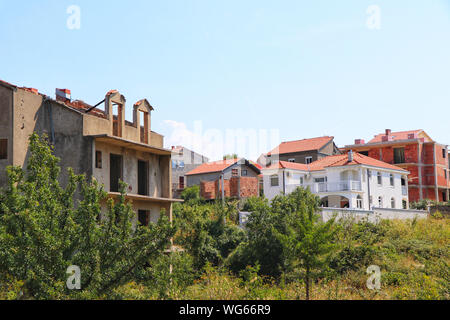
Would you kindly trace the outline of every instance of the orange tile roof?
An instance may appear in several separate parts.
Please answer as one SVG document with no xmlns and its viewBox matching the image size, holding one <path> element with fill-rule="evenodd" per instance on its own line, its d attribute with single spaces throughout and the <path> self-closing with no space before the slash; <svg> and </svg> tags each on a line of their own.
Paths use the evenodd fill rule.
<svg viewBox="0 0 450 320">
<path fill-rule="evenodd" d="M 311 171 L 318 171 L 322 170 L 327 167 L 334 167 L 350 165 L 364 165 L 382 168 L 400 171 L 407 171 L 399 167 L 392 165 L 382 161 L 354 152 L 353 155 L 353 161 L 351 162 L 348 161 L 348 153 L 342 155 L 338 155 L 330 156 L 326 157 L 311 163 L 310 168 Z"/>
<path fill-rule="evenodd" d="M 268 155 L 277 154 L 282 154 L 298 152 L 314 150 L 318 150 L 331 141 L 335 137 L 329 136 L 323 136 L 325 137 L 320 137 L 291 141 L 283 142 L 277 147 L 268 153 Z"/>
<path fill-rule="evenodd" d="M 348 162 L 348 154 L 328 156 L 321 159 L 313 162 L 309 165 L 305 164 L 292 163 L 281 161 L 277 163 L 272 165 L 265 169 L 279 169 L 284 168 L 301 170 L 306 171 L 319 171 L 323 170 L 328 167 L 334 167 L 356 165 L 364 165 L 387 169 L 407 172 L 407 171 L 397 166 L 392 165 L 372 158 L 358 153 L 354 153 L 352 162 Z"/>
<path fill-rule="evenodd" d="M 424 130 L 420 129 L 418 130 L 413 130 L 397 132 L 391 132 L 390 136 L 391 136 L 393 141 L 400 140 L 407 140 L 409 134 L 416 133 L 418 134 Z M 386 133 L 380 133 L 382 134 L 377 134 L 373 139 L 368 142 L 369 143 L 373 143 L 382 142 L 382 137 L 386 135 Z"/>
<path fill-rule="evenodd" d="M 288 162 L 284 161 L 279 161 L 279 162 L 272 164 L 265 169 L 292 169 L 305 171 L 309 171 L 309 166 L 305 164 Z"/>
<path fill-rule="evenodd" d="M 226 159 L 228 160 L 223 160 L 212 162 L 205 163 L 192 170 L 185 174 L 187 175 L 191 175 L 209 173 L 218 172 L 222 171 L 227 168 L 239 161 L 241 159 Z"/>
</svg>

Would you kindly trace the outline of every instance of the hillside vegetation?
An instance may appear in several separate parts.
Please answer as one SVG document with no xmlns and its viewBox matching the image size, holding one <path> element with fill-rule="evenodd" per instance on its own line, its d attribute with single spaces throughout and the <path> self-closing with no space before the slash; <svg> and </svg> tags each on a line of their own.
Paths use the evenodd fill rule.
<svg viewBox="0 0 450 320">
<path fill-rule="evenodd" d="M 262 198 L 250 198 L 244 205 L 244 210 L 252 212 L 245 229 L 238 227 L 238 203 L 231 200 L 221 203 L 209 203 L 200 198 L 198 187 L 187 188 L 183 193 L 184 203 L 174 205 L 172 225 L 163 215 L 158 223 L 133 229 L 130 220 L 134 213 L 125 199 L 126 185 L 122 184 L 122 194 L 117 203 L 109 201 L 106 219 L 100 219 L 100 202 L 105 200 L 106 194 L 95 181 L 86 181 L 85 176 L 77 176 L 70 172 L 69 185 L 62 187 L 58 182 L 60 167 L 45 139 L 34 135 L 30 138 L 31 154 L 26 171 L 16 167 L 8 168 L 9 186 L 0 192 L 0 299 L 291 299 L 450 299 L 450 272 L 449 268 L 450 228 L 448 219 L 437 213 L 425 220 L 385 221 L 376 224 L 348 219 L 323 223 L 317 213 L 319 199 L 307 190 L 299 188 L 289 195 L 276 197 L 271 203 Z M 81 268 L 81 287 L 71 291 L 66 286 L 66 268 L 75 264 Z M 380 289 L 368 289 L 367 280 L 373 275 L 367 273 L 368 266 L 378 266 L 381 272 Z M 177 250 L 167 253 L 171 238 Z M 76 191 L 81 199 L 75 200 Z"/>
</svg>

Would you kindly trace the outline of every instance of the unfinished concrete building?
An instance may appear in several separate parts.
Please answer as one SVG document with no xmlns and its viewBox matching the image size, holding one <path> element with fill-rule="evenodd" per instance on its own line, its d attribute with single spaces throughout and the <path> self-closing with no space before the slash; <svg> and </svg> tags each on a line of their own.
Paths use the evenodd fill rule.
<svg viewBox="0 0 450 320">
<path fill-rule="evenodd" d="M 66 172 L 68 167 L 72 167 L 77 174 L 84 173 L 88 178 L 93 177 L 108 191 L 108 197 L 115 198 L 119 195 L 119 179 L 129 184 L 127 192 L 127 199 L 131 200 L 136 213 L 135 224 L 138 220 L 143 224 L 157 221 L 163 208 L 171 220 L 172 203 L 179 200 L 172 199 L 171 182 L 171 150 L 163 149 L 163 136 L 151 130 L 151 112 L 153 108 L 146 99 L 136 102 L 133 107 L 133 122 L 125 120 L 126 98 L 116 90 L 109 91 L 103 100 L 93 107 L 79 100 L 71 101 L 70 90 L 64 89 L 56 89 L 56 99 L 49 98 L 32 88 L 18 87 L 0 80 L 0 187 L 6 184 L 6 166 L 11 165 L 24 166 L 29 156 L 28 137 L 34 132 L 48 135 L 50 143 L 54 145 L 55 155 L 61 159 L 62 174 L 61 182 L 64 186 L 68 178 Z M 96 107 L 104 103 L 104 111 Z"/>
</svg>

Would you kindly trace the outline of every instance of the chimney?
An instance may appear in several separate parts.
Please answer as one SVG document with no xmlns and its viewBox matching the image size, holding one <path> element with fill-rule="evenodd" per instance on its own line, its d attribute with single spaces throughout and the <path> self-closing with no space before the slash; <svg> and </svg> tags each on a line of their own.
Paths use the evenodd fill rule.
<svg viewBox="0 0 450 320">
<path fill-rule="evenodd" d="M 71 98 L 71 91 L 68 89 L 58 89 L 58 87 L 55 91 L 56 99 L 57 101 L 64 102 L 70 102 Z"/>
<path fill-rule="evenodd" d="M 386 142 L 393 141 L 393 140 L 392 136 L 388 135 L 383 135 L 382 138 L 382 142 Z"/>
<path fill-rule="evenodd" d="M 348 162 L 353 162 L 354 158 L 354 155 L 352 150 L 351 149 L 348 153 Z"/>
<path fill-rule="evenodd" d="M 355 143 L 356 145 L 365 144 L 365 140 L 361 139 L 355 139 Z"/>
<path fill-rule="evenodd" d="M 391 129 L 387 129 L 386 128 L 385 133 L 387 136 L 391 135 L 392 131 Z"/>
</svg>

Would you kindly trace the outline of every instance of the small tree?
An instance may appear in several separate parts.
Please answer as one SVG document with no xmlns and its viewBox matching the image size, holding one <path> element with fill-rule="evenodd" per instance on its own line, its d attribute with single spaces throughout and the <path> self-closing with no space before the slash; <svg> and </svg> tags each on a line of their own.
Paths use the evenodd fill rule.
<svg viewBox="0 0 450 320">
<path fill-rule="evenodd" d="M 101 201 L 105 201 L 107 194 L 95 181 L 88 182 L 83 175 L 76 175 L 69 168 L 69 180 L 65 189 L 59 185 L 60 166 L 58 158 L 53 155 L 52 146 L 48 145 L 46 137 L 40 138 L 34 133 L 30 138 L 30 157 L 25 171 L 19 167 L 8 167 L 8 184 L 5 190 L 0 193 L 0 273 L 1 281 L 21 281 L 25 297 L 42 299 L 72 297 L 80 298 L 106 296 L 116 287 L 132 279 L 134 273 L 143 268 L 149 260 L 159 256 L 170 243 L 170 239 L 174 232 L 163 211 L 159 222 L 148 227 L 138 226 L 134 229 L 130 221 L 134 216 L 131 204 L 125 201 L 126 184 L 121 183 L 120 195 L 116 203 L 111 199 L 107 200 L 108 209 L 105 217 L 101 219 Z M 68 291 L 65 285 L 67 277 L 66 270 L 70 265 L 78 265 L 81 270 L 81 290 Z M 75 202 L 74 197 L 79 188 L 79 200 Z"/>
<path fill-rule="evenodd" d="M 294 192 L 285 197 L 286 201 L 277 200 L 274 206 L 283 208 L 285 212 L 289 213 L 286 220 L 286 228 L 284 232 L 276 231 L 277 238 L 281 241 L 283 248 L 283 253 L 287 262 L 292 268 L 300 267 L 304 271 L 303 276 L 306 289 L 306 299 L 309 300 L 310 294 L 311 281 L 323 273 L 324 269 L 328 267 L 330 255 L 333 247 L 334 228 L 333 230 L 334 218 L 325 223 L 319 222 L 319 216 L 316 212 L 319 204 L 319 198 L 311 193 L 310 191 L 302 188 L 297 188 Z"/>
</svg>

